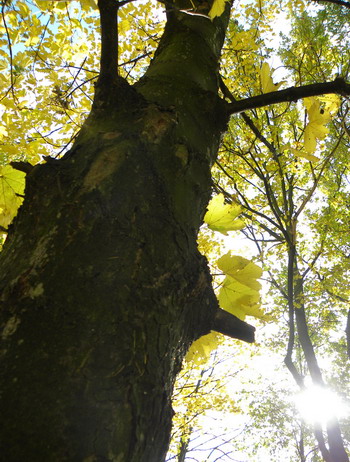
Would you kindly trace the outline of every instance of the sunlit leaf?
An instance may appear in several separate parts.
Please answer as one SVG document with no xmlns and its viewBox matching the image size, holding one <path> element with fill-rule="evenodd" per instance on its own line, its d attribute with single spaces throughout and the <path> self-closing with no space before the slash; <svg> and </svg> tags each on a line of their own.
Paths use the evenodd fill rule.
<svg viewBox="0 0 350 462">
<path fill-rule="evenodd" d="M 84 10 L 85 9 L 90 8 L 94 9 L 97 9 L 97 1 L 93 0 L 80 0 L 81 4 Z"/>
<path fill-rule="evenodd" d="M 224 281 L 219 293 L 219 303 L 222 308 L 227 311 L 243 320 L 247 314 L 246 307 L 258 305 L 260 298 L 259 292 L 231 277 L 227 276 Z"/>
<path fill-rule="evenodd" d="M 324 105 L 327 111 L 333 114 L 337 111 L 338 111 L 341 101 L 339 95 L 335 94 L 326 94 L 328 95 L 319 96 L 318 98 Z"/>
<path fill-rule="evenodd" d="M 22 196 L 24 192 L 25 180 L 25 173 L 16 170 L 7 164 L 6 166 L 0 166 L 0 226 L 6 228 L 10 223 L 16 214 L 19 206 L 20 206 L 23 200 Z"/>
<path fill-rule="evenodd" d="M 325 124 L 331 120 L 331 115 L 328 109 L 322 107 L 320 102 L 316 97 L 305 98 L 304 104 L 306 107 L 309 121 L 306 127 L 304 133 L 304 148 L 308 153 L 312 153 L 316 150 L 317 140 L 321 140 L 325 138 L 329 131 Z"/>
<path fill-rule="evenodd" d="M 225 204 L 223 194 L 219 194 L 212 199 L 208 205 L 206 215 L 205 213 L 204 222 L 208 224 L 209 228 L 215 231 L 219 231 L 226 236 L 228 231 L 238 230 L 243 228 L 245 224 L 242 219 L 237 219 L 238 215 L 242 212 L 241 206 L 234 204 Z"/>
<path fill-rule="evenodd" d="M 9 135 L 8 134 L 8 131 L 7 130 L 4 126 L 0 126 L 0 140 L 5 136 Z"/>
<path fill-rule="evenodd" d="M 304 159 L 313 162 L 317 162 L 321 160 L 316 156 L 307 152 L 298 150 L 292 148 L 291 150 L 294 154 L 296 157 Z"/>
<path fill-rule="evenodd" d="M 261 82 L 262 92 L 265 93 L 276 91 L 277 91 L 279 87 L 284 83 L 282 82 L 276 84 L 275 85 L 272 79 L 272 72 L 268 63 L 264 62 L 260 70 L 260 76 Z"/>
<path fill-rule="evenodd" d="M 247 314 L 260 318 L 264 316 L 264 312 L 260 308 L 260 295 L 261 283 L 256 280 L 262 276 L 262 269 L 253 262 L 240 256 L 231 255 L 230 251 L 217 261 L 217 266 L 226 276 L 222 284 L 218 297 L 220 306 L 225 310 L 243 320 Z"/>
<path fill-rule="evenodd" d="M 196 364 L 204 364 L 209 358 L 211 351 L 217 348 L 219 339 L 219 334 L 214 332 L 210 332 L 210 333 L 201 337 L 194 342 L 192 344 L 186 356 L 186 361 L 192 361 Z"/>
<path fill-rule="evenodd" d="M 257 265 L 251 261 L 247 259 L 240 256 L 232 256 L 229 252 L 220 258 L 217 262 L 218 268 L 226 274 L 249 287 L 255 290 L 261 290 L 261 284 L 257 281 L 262 275 L 262 269 Z"/>
</svg>

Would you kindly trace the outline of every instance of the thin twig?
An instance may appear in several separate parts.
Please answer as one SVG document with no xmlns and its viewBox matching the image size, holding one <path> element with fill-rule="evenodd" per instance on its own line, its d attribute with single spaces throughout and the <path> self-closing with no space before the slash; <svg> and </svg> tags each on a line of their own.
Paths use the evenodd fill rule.
<svg viewBox="0 0 350 462">
<path fill-rule="evenodd" d="M 14 83 L 13 64 L 13 54 L 11 41 L 7 24 L 5 17 L 5 10 L 4 12 L 5 7 L 5 3 L 2 4 L 1 13 L 3 22 L 6 33 L 7 40 L 8 44 L 10 60 L 10 73 L 11 87 L 10 87 L 13 98 L 16 103 L 17 99 L 14 92 L 14 87 L 15 81 Z"/>
</svg>

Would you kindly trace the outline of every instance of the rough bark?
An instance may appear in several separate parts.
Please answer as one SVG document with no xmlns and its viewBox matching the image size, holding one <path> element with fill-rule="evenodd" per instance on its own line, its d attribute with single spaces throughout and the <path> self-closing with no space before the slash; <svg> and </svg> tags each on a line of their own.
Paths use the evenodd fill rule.
<svg viewBox="0 0 350 462">
<path fill-rule="evenodd" d="M 30 461 L 45 462 L 84 461 L 155 462 L 164 460 L 169 438 L 172 413 L 170 401 L 173 383 L 188 345 L 196 338 L 209 331 L 214 322 L 217 305 L 205 259 L 197 252 L 196 237 L 209 198 L 211 185 L 210 171 L 228 115 L 217 93 L 217 64 L 224 36 L 226 16 L 212 22 L 205 18 L 187 15 L 172 9 L 164 35 L 155 58 L 144 78 L 133 88 L 115 75 L 105 53 L 107 72 L 101 72 L 92 112 L 70 152 L 61 160 L 50 160 L 33 168 L 27 175 L 26 199 L 10 231 L 0 262 L 0 295 L 2 335 L 0 416 L 0 460 L 6 462 Z M 99 2 L 111 15 L 111 1 Z M 114 40 L 105 32 L 106 40 Z"/>
</svg>

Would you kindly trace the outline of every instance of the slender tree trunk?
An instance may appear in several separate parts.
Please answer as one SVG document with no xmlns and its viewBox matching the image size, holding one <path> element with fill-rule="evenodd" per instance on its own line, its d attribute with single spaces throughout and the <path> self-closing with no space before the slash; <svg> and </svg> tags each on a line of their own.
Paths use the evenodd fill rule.
<svg viewBox="0 0 350 462">
<path fill-rule="evenodd" d="M 227 118 L 224 105 L 217 95 L 217 65 L 228 15 L 214 21 L 173 11 L 168 13 L 168 23 L 156 56 L 144 78 L 133 88 L 112 73 L 106 49 L 92 112 L 70 152 L 61 160 L 51 160 L 35 167 L 27 177 L 26 198 L 12 227 L 0 260 L 0 295 L 2 332 L 0 400 L 0 461 L 58 462 L 71 461 L 155 462 L 164 460 L 170 433 L 172 411 L 170 401 L 174 379 L 190 342 L 210 330 L 217 305 L 205 259 L 197 251 L 196 238 L 210 193 L 211 184 L 210 171 Z M 112 40 L 108 27 L 113 28 L 115 23 L 104 25 L 103 18 L 115 13 L 110 0 L 100 2 L 105 40 Z"/>
<path fill-rule="evenodd" d="M 304 284 L 303 277 L 300 273 L 297 263 L 296 252 L 290 249 L 289 254 L 292 259 L 291 265 L 293 268 L 293 275 L 291 276 L 293 287 L 293 294 L 295 318 L 300 344 L 303 351 L 308 368 L 313 384 L 321 386 L 325 386 L 323 375 L 317 360 L 314 347 L 310 337 L 306 314 L 304 296 Z M 319 449 L 325 462 L 349 462 L 349 458 L 346 452 L 338 420 L 335 414 L 332 419 L 327 422 L 326 430 L 328 447 L 325 440 L 322 425 L 318 423 L 314 425 L 314 434 L 318 444 Z"/>
<path fill-rule="evenodd" d="M 188 450 L 190 442 L 190 436 L 188 436 L 186 435 L 184 440 L 181 440 L 181 442 L 178 455 L 177 456 L 177 462 L 185 462 L 186 456 L 188 454 Z M 189 432 L 191 435 L 192 429 L 192 427 Z"/>
</svg>

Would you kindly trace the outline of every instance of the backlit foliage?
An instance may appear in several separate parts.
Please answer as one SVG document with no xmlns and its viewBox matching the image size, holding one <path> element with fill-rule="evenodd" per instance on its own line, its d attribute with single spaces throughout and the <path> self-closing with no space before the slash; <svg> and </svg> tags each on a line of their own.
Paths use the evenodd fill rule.
<svg viewBox="0 0 350 462">
<path fill-rule="evenodd" d="M 253 110 L 232 117 L 213 170 L 214 192 L 199 239 L 199 249 L 208 258 L 220 306 L 241 319 L 251 315 L 259 331 L 258 345 L 262 361 L 278 356 L 273 379 L 267 384 L 265 377 L 240 371 L 244 385 L 237 400 L 228 393 L 224 373 L 215 378 L 212 362 L 217 347 L 222 348 L 223 338 L 213 332 L 195 342 L 190 350 L 174 396 L 175 419 L 174 423 L 173 458 L 189 445 L 194 428 L 203 427 L 199 417 L 211 408 L 223 411 L 243 412 L 251 418 L 235 444 L 254 461 L 319 461 L 312 432 L 298 416 L 289 398 L 299 388 L 280 371 L 284 357 L 295 366 L 297 383 L 311 374 L 302 336 L 295 326 L 295 314 L 302 312 L 324 381 L 345 396 L 350 392 L 349 372 L 350 340 L 349 302 L 350 298 L 350 246 L 349 242 L 350 198 L 349 156 L 350 144 L 349 100 L 331 94 Z M 11 162 L 45 163 L 45 156 L 60 157 L 66 152 L 90 110 L 99 67 L 99 20 L 95 0 L 67 1 L 1 1 L 0 41 L 0 245 L 6 236 L 6 231 L 24 198 L 25 172 L 10 166 Z M 251 0 L 235 2 L 222 55 L 218 78 L 222 97 L 228 102 L 279 90 L 292 85 L 299 86 L 341 77 L 350 81 L 350 10 L 336 5 L 310 3 L 306 1 Z M 119 8 L 119 67 L 121 75 L 133 84 L 147 67 L 159 42 L 165 19 L 163 3 L 153 1 L 131 2 Z M 244 236 L 254 247 L 254 259 L 233 247 L 238 236 Z M 206 20 L 215 22 L 225 8 L 225 0 L 215 0 Z M 227 352 L 232 356 L 242 354 L 237 343 L 230 342 Z M 344 443 L 349 446 L 349 427 L 344 421 Z M 248 449 L 245 440 L 252 442 Z"/>
</svg>

